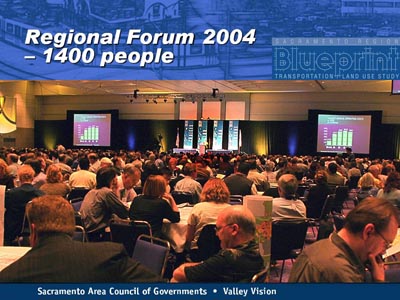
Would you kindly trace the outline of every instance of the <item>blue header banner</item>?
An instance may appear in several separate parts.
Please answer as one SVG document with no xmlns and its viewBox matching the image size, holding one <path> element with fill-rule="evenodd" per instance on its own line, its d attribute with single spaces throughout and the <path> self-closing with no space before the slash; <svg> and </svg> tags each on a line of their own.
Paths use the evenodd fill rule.
<svg viewBox="0 0 400 300">
<path fill-rule="evenodd" d="M 1 291 L 3 299 L 42 299 L 51 300 L 61 299 L 102 300 L 147 299 L 151 300 L 156 299 L 174 300 L 185 299 L 198 300 L 205 299 L 209 300 L 266 299 L 280 300 L 281 299 L 292 299 L 304 295 L 324 295 L 323 298 L 327 300 L 336 300 L 339 294 L 341 299 L 353 299 L 355 296 L 366 300 L 375 299 L 384 295 L 396 295 L 399 286 L 395 284 L 367 284 L 363 285 L 357 284 L 161 284 L 157 285 L 149 284 L 133 284 L 16 284 L 2 285 Z"/>
<path fill-rule="evenodd" d="M 400 0 L 382 1 L 367 0 L 363 1 L 315 0 L 294 1 L 288 0 L 261 1 L 245 0 L 167 0 L 163 1 L 145 0 L 109 1 L 104 0 L 86 1 L 71 0 L 31 1 L 0 1 L 0 79 L 57 79 L 61 80 L 104 79 L 123 79 L 127 80 L 162 79 L 222 80 L 227 79 L 247 80 L 252 79 L 291 79 L 295 77 L 304 77 L 309 71 L 293 72 L 289 68 L 288 77 L 281 76 L 288 70 L 279 67 L 283 63 L 293 69 L 297 66 L 287 60 L 297 59 L 292 46 L 274 45 L 273 39 L 290 39 L 296 37 L 330 39 L 363 38 L 367 39 L 382 38 L 390 41 L 380 49 L 372 45 L 370 50 L 378 56 L 389 53 L 392 45 L 396 47 L 395 38 L 400 37 Z M 326 45 L 323 49 L 313 45 L 303 45 L 301 51 L 308 55 L 318 55 L 324 61 L 329 60 L 333 70 L 341 67 L 340 61 L 329 58 L 343 51 L 332 45 Z M 362 80 L 362 74 L 377 76 L 381 74 L 383 79 L 400 73 L 397 61 L 390 70 L 382 67 L 376 72 L 363 65 L 355 72 L 354 67 L 342 72 L 345 78 L 357 74 Z M 319 79 L 324 72 L 324 67 L 315 69 L 308 79 Z M 367 50 L 358 46 L 348 50 L 350 56 Z"/>
</svg>

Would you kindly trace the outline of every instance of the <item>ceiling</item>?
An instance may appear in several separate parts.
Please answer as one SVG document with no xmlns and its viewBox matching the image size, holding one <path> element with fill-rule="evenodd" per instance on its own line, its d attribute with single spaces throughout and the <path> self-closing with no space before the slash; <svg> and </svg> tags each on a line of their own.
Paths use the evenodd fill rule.
<svg viewBox="0 0 400 300">
<path fill-rule="evenodd" d="M 51 80 L 49 81 L 35 81 L 35 95 L 41 96 L 62 95 L 108 95 L 113 94 L 132 95 L 136 89 L 139 94 L 211 94 L 214 89 L 218 89 L 218 93 L 228 94 L 235 93 L 268 93 L 291 92 L 341 92 L 345 93 L 354 92 L 377 92 L 390 93 L 391 89 L 391 80 L 375 81 L 359 80 L 361 81 L 329 81 L 307 80 L 288 81 L 272 80 L 148 80 L 129 81 L 121 80 L 102 81 L 88 80 Z"/>
</svg>

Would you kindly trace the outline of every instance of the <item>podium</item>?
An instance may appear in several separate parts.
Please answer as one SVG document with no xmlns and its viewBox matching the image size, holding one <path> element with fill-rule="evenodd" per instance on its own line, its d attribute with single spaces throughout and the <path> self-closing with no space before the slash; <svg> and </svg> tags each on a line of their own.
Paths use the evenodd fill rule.
<svg viewBox="0 0 400 300">
<path fill-rule="evenodd" d="M 206 152 L 206 146 L 203 144 L 202 143 L 199 147 L 199 153 L 200 155 L 204 155 Z"/>
</svg>

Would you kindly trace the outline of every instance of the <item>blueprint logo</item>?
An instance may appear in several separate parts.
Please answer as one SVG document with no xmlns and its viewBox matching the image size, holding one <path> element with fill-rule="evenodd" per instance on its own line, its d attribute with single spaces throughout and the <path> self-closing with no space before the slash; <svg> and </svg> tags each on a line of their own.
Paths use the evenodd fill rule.
<svg viewBox="0 0 400 300">
<path fill-rule="evenodd" d="M 330 80 L 349 80 L 372 79 L 376 80 L 395 79 L 400 79 L 400 38 L 277 38 L 273 40 L 273 79 L 293 80 L 297 79 L 312 80 L 317 80 L 321 79 Z"/>
</svg>

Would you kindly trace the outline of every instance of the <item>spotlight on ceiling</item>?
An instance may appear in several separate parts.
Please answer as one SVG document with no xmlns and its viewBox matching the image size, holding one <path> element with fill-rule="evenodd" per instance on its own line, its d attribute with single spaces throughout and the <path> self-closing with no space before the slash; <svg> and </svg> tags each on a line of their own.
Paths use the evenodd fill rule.
<svg viewBox="0 0 400 300">
<path fill-rule="evenodd" d="M 137 89 L 135 89 L 133 95 L 134 98 L 137 99 L 139 90 Z"/>
<path fill-rule="evenodd" d="M 216 98 L 217 94 L 219 93 L 219 89 L 217 88 L 212 88 L 212 97 L 215 98 Z"/>
<path fill-rule="evenodd" d="M 167 98 L 164 98 L 164 103 L 167 103 Z"/>
</svg>

